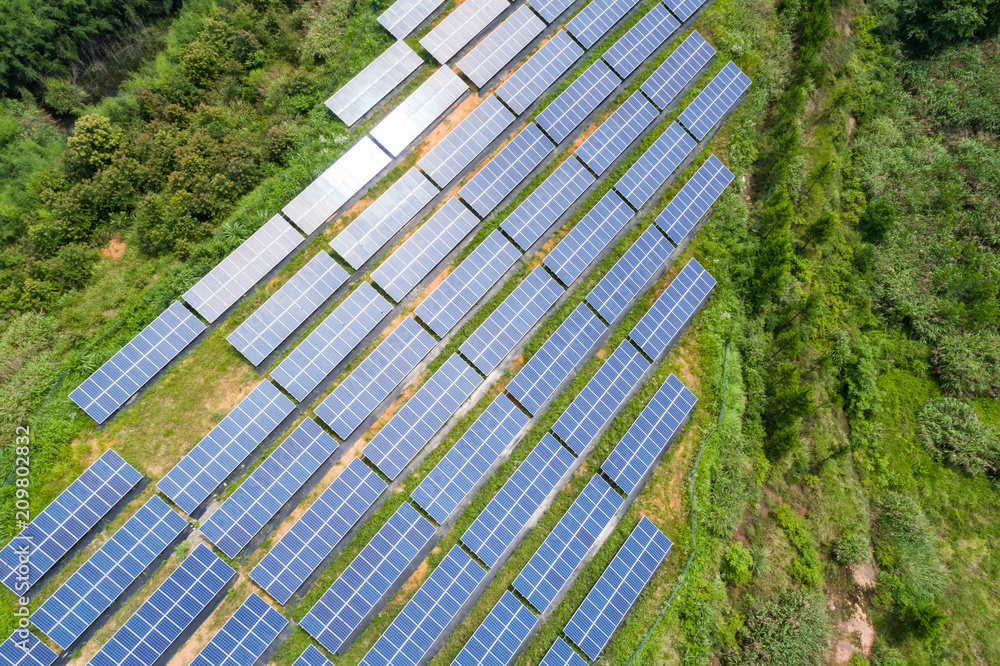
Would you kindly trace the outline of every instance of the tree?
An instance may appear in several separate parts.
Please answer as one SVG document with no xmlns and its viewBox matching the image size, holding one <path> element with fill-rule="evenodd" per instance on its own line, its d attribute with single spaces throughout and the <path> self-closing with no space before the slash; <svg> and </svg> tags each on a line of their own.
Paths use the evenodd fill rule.
<svg viewBox="0 0 1000 666">
<path fill-rule="evenodd" d="M 892 203 L 883 199 L 874 199 L 868 203 L 859 220 L 859 230 L 866 241 L 875 244 L 881 243 L 894 226 L 896 217 L 896 210 Z"/>
<path fill-rule="evenodd" d="M 897 14 L 901 36 L 922 51 L 934 51 L 951 44 L 972 39 L 985 32 L 988 27 L 996 27 L 1000 5 L 994 0 L 903 0 L 899 5 Z"/>
<path fill-rule="evenodd" d="M 766 448 L 769 456 L 773 459 L 781 459 L 793 451 L 798 445 L 798 427 L 801 419 L 814 411 L 815 407 L 811 387 L 801 384 L 799 368 L 790 362 L 773 367 L 767 376 L 767 405 L 765 413 L 765 425 L 767 436 Z"/>
<path fill-rule="evenodd" d="M 766 209 L 762 217 L 762 228 L 764 236 L 753 279 L 752 299 L 755 309 L 759 309 L 779 294 L 784 287 L 785 279 L 789 272 L 793 255 L 793 249 L 789 238 L 794 209 L 783 190 L 779 190 L 774 197 L 775 202 Z"/>
<path fill-rule="evenodd" d="M 73 136 L 68 138 L 68 152 L 66 157 L 67 169 L 79 179 L 88 178 L 98 171 L 110 165 L 122 143 L 121 135 L 109 119 L 100 115 L 90 114 L 81 117 L 76 124 Z"/>
</svg>

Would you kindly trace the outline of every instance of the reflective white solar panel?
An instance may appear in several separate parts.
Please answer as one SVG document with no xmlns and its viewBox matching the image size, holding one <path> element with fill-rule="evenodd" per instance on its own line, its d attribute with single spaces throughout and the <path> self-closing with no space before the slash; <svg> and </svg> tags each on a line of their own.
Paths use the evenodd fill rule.
<svg viewBox="0 0 1000 666">
<path fill-rule="evenodd" d="M 601 280 L 587 296 L 587 300 L 598 312 L 605 321 L 613 322 L 630 307 L 632 300 L 662 266 L 674 248 L 658 229 L 651 225 Z"/>
<path fill-rule="evenodd" d="M 721 194 L 734 178 L 733 173 L 712 154 L 675 196 L 656 220 L 657 226 L 664 231 L 673 242 L 679 245 L 714 204 Z"/>
<path fill-rule="evenodd" d="M 579 158 L 597 174 L 603 174 L 617 158 L 621 156 L 631 144 L 643 134 L 655 119 L 659 112 L 645 97 L 641 92 L 637 91 L 630 96 L 576 151 Z"/>
<path fill-rule="evenodd" d="M 495 19 L 509 7 L 509 0 L 467 0 L 455 8 L 449 15 L 420 40 L 420 44 L 430 52 L 440 63 L 444 64 L 476 37 Z"/>
<path fill-rule="evenodd" d="M 603 198 L 588 212 L 544 259 L 545 265 L 556 274 L 565 285 L 571 285 L 600 254 L 624 226 L 632 219 L 634 212 L 617 193 L 610 189 Z"/>
<path fill-rule="evenodd" d="M 309 645 L 291 666 L 333 666 L 316 647 Z"/>
<path fill-rule="evenodd" d="M 539 664 L 539 666 L 588 666 L 588 662 L 581 657 L 561 638 L 557 637 L 556 641 Z"/>
<path fill-rule="evenodd" d="M 158 317 L 88 378 L 70 393 L 70 399 L 98 423 L 102 423 L 160 371 L 206 328 L 197 317 L 176 300 Z"/>
<path fill-rule="evenodd" d="M 373 256 L 423 208 L 439 191 L 417 168 L 413 167 L 408 171 L 331 241 L 330 246 L 357 271 Z"/>
<path fill-rule="evenodd" d="M 0 645 L 0 662 L 10 666 L 50 666 L 59 656 L 27 629 L 18 629 Z"/>
<path fill-rule="evenodd" d="M 596 180 L 578 159 L 569 157 L 501 223 L 501 227 L 524 250 L 529 249 L 558 219 Z"/>
<path fill-rule="evenodd" d="M 696 142 L 676 123 L 672 123 L 656 140 L 619 181 L 615 184 L 615 188 L 638 210 L 651 198 L 696 146 Z"/>
<path fill-rule="evenodd" d="M 717 281 L 693 258 L 670 284 L 657 301 L 635 326 L 629 335 L 650 358 L 657 359 L 671 346 L 682 328 L 688 324 L 696 311 L 706 302 Z"/>
<path fill-rule="evenodd" d="M 585 48 L 589 49 L 608 33 L 630 10 L 638 4 L 639 0 L 591 0 L 567 25 L 567 29 Z"/>
<path fill-rule="evenodd" d="M 393 156 L 398 156 L 455 102 L 468 91 L 468 86 L 449 67 L 441 67 L 423 83 L 405 100 L 385 117 L 370 133 L 373 138 Z"/>
<path fill-rule="evenodd" d="M 678 119 L 700 142 L 710 131 L 735 104 L 750 86 L 751 81 L 731 60 L 724 68 L 680 115 Z"/>
<path fill-rule="evenodd" d="M 304 232 L 311 234 L 318 229 L 352 197 L 363 189 L 392 161 L 390 156 L 366 135 L 302 191 L 299 195 L 283 208 L 282 212 Z"/>
<path fill-rule="evenodd" d="M 389 31 L 396 39 L 401 41 L 422 23 L 441 5 L 443 0 L 397 0 L 377 18 L 379 23 Z"/>
<path fill-rule="evenodd" d="M 538 116 L 536 121 L 558 145 L 621 84 L 621 80 L 602 60 L 598 60 L 573 82 L 547 107 Z"/>
<path fill-rule="evenodd" d="M 456 198 L 451 198 L 425 222 L 372 273 L 372 280 L 377 284 L 397 302 L 401 302 L 409 292 L 465 238 L 479 222 L 475 215 Z"/>
<path fill-rule="evenodd" d="M 522 113 L 536 100 L 583 55 L 584 51 L 565 31 L 559 31 L 554 35 L 518 69 L 497 88 L 496 94 L 518 114 Z"/>
<path fill-rule="evenodd" d="M 451 666 L 509 666 L 527 642 L 528 638 L 541 620 L 533 613 L 510 592 L 505 592 L 454 660 Z"/>
<path fill-rule="evenodd" d="M 506 67 L 546 26 L 527 5 L 523 5 L 515 11 L 458 62 L 457 66 L 477 87 L 481 88 Z"/>
<path fill-rule="evenodd" d="M 703 3 L 699 0 L 664 0 L 665 4 L 682 23 L 686 21 L 700 8 Z"/>
<path fill-rule="evenodd" d="M 270 606 L 257 593 L 251 593 L 247 599 L 225 623 L 191 663 L 191 666 L 249 666 L 256 663 L 288 623 L 287 619 Z"/>
<path fill-rule="evenodd" d="M 354 124 L 423 64 L 422 58 L 400 38 L 326 101 L 326 106 L 342 120 L 349 127 Z M 408 0 L 401 0 L 395 4 L 404 3 Z"/>
<path fill-rule="evenodd" d="M 529 124 L 474 176 L 459 192 L 459 196 L 468 203 L 482 218 L 496 208 L 555 148 L 552 143 L 534 123 Z"/>
<path fill-rule="evenodd" d="M 712 60 L 717 51 L 695 30 L 657 69 L 641 86 L 642 91 L 662 110 L 668 108 L 679 96 L 681 92 L 695 77 L 702 68 Z"/>
<path fill-rule="evenodd" d="M 658 3 L 602 56 L 612 67 L 618 75 L 624 79 L 637 69 L 651 54 L 671 37 L 680 25 L 663 5 Z"/>
<path fill-rule="evenodd" d="M 418 166 L 437 184 L 443 187 L 453 180 L 464 168 L 473 162 L 487 147 L 493 141 L 505 131 L 515 117 L 500 100 L 491 95 L 487 97 L 465 118 L 418 162 Z"/>
<path fill-rule="evenodd" d="M 671 549 L 672 543 L 644 516 L 564 629 L 564 633 L 593 660 L 597 659 L 627 615 L 643 590 Z"/>
<path fill-rule="evenodd" d="M 551 24 L 558 18 L 573 4 L 573 0 L 532 0 L 529 4 L 544 18 L 547 23 Z"/>
<path fill-rule="evenodd" d="M 415 310 L 415 314 L 440 337 L 446 335 L 451 328 L 456 325 L 521 256 L 520 251 L 504 238 L 500 231 L 494 230 Z"/>
</svg>

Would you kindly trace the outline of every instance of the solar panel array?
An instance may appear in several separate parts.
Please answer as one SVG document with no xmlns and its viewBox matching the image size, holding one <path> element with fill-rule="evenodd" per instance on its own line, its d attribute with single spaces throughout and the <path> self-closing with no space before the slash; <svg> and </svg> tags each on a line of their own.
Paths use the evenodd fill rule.
<svg viewBox="0 0 1000 666">
<path fill-rule="evenodd" d="M 338 444 L 311 419 L 306 418 L 284 441 L 223 503 L 200 528 L 203 534 L 231 558 L 235 558 L 260 531 L 335 451 Z"/>
<path fill-rule="evenodd" d="M 615 415 L 628 398 L 631 392 L 639 383 L 650 364 L 628 340 L 622 342 L 554 424 L 551 430 L 579 456 Z"/>
<path fill-rule="evenodd" d="M 546 498 L 561 480 L 575 460 L 574 456 L 547 432 L 460 539 L 489 567 L 495 566 L 505 552 L 517 542 Z"/>
<path fill-rule="evenodd" d="M 378 18 L 379 23 L 397 39 L 401 41 L 429 17 L 441 4 L 443 0 L 398 0 L 390 5 Z"/>
<path fill-rule="evenodd" d="M 330 246 L 357 271 L 429 203 L 439 190 L 414 166 L 391 186 L 330 242 Z"/>
<path fill-rule="evenodd" d="M 235 571 L 219 558 L 205 545 L 199 544 L 96 654 L 88 664 L 95 666 L 151 666 L 159 660 L 200 614 L 236 575 Z"/>
<path fill-rule="evenodd" d="M 44 643 L 36 637 L 27 629 L 22 630 L 18 629 L 0 645 L 0 660 L 10 666 L 51 666 L 59 655 L 53 651 Z"/>
<path fill-rule="evenodd" d="M 594 307 L 605 321 L 612 322 L 630 307 L 632 300 L 665 263 L 673 248 L 669 241 L 654 226 L 650 226 L 629 249 L 586 297 L 588 302 Z"/>
<path fill-rule="evenodd" d="M 377 474 L 359 459 L 354 459 L 338 476 L 251 572 L 250 577 L 280 603 L 284 605 L 312 573 L 318 567 L 387 487 Z"/>
<path fill-rule="evenodd" d="M 685 22 L 689 18 L 700 8 L 702 3 L 698 0 L 664 0 L 667 6 L 681 22 Z"/>
<path fill-rule="evenodd" d="M 588 662 L 581 657 L 561 638 L 557 637 L 556 641 L 539 664 L 539 666 L 588 666 Z"/>
<path fill-rule="evenodd" d="M 696 311 L 705 303 L 717 281 L 693 258 L 688 263 L 666 289 L 656 302 L 629 333 L 629 337 L 651 358 L 656 359 L 666 351 L 680 331 L 691 319 Z"/>
<path fill-rule="evenodd" d="M 573 0 L 532 0 L 531 5 L 545 20 L 547 23 L 551 24 L 569 8 L 573 4 Z"/>
<path fill-rule="evenodd" d="M 656 224 L 674 243 L 679 245 L 715 203 L 721 194 L 734 178 L 733 173 L 712 154 L 706 161 L 674 197 L 656 220 Z"/>
<path fill-rule="evenodd" d="M 460 190 L 459 194 L 480 216 L 484 217 L 500 204 L 552 151 L 554 146 L 534 123 L 528 125 L 492 159 Z"/>
<path fill-rule="evenodd" d="M 545 265 L 557 275 L 563 284 L 571 285 L 606 247 L 624 226 L 632 219 L 634 212 L 613 190 L 609 190 L 601 200 L 588 212 L 544 259 Z"/>
<path fill-rule="evenodd" d="M 269 381 L 264 380 L 245 398 L 157 483 L 157 488 L 189 514 L 193 513 L 219 486 L 264 440 L 293 410 L 294 404 Z"/>
<path fill-rule="evenodd" d="M 504 238 L 500 231 L 494 230 L 414 311 L 433 331 L 441 338 L 457 324 L 521 256 L 520 251 Z"/>
<path fill-rule="evenodd" d="M 630 145 L 644 133 L 660 112 L 645 97 L 641 92 L 637 91 L 630 96 L 576 151 L 577 156 L 597 174 L 603 174 L 626 150 Z"/>
<path fill-rule="evenodd" d="M 459 5 L 442 21 L 420 40 L 420 44 L 429 51 L 439 63 L 444 64 L 476 37 L 495 19 L 509 7 L 509 0 L 470 0 Z"/>
<path fill-rule="evenodd" d="M 527 5 L 522 5 L 488 35 L 457 63 L 457 67 L 480 89 L 506 67 L 546 26 Z"/>
<path fill-rule="evenodd" d="M 304 400 L 393 308 L 369 283 L 363 282 L 318 325 L 271 373 L 272 377 L 299 401 Z"/>
<path fill-rule="evenodd" d="M 558 31 L 548 41 L 505 81 L 497 89 L 496 95 L 518 114 L 522 113 L 536 100 L 583 55 L 584 51 L 565 31 Z"/>
<path fill-rule="evenodd" d="M 98 423 L 102 423 L 160 371 L 207 327 L 180 302 L 175 301 L 166 310 L 88 378 L 70 393 L 70 398 Z"/>
<path fill-rule="evenodd" d="M 620 193 L 637 209 L 642 207 L 666 181 L 693 149 L 697 143 L 676 123 L 672 123 L 658 138 L 615 185 L 615 189 Z"/>
<path fill-rule="evenodd" d="M 448 134 L 419 160 L 418 165 L 434 182 L 443 187 L 453 180 L 457 175 L 488 147 L 490 143 L 503 133 L 516 117 L 495 96 L 488 96 Z"/>
<path fill-rule="evenodd" d="M 661 109 L 666 109 L 679 98 L 681 92 L 714 57 L 716 52 L 697 31 L 693 31 L 689 37 L 657 68 L 641 86 L 642 91 Z"/>
<path fill-rule="evenodd" d="M 680 25 L 664 6 L 658 3 L 602 56 L 622 79 L 633 73 L 651 54 L 671 37 Z"/>
<path fill-rule="evenodd" d="M 20 596 L 25 596 L 26 592 L 59 562 L 61 558 L 93 529 L 142 479 L 142 475 L 112 450 L 108 449 L 10 541 L 0 552 L 0 561 L 4 584 Z M 22 564 L 17 549 L 28 547 L 29 560 L 26 564 L 27 572 L 17 573 Z"/>
<path fill-rule="evenodd" d="M 456 354 L 450 357 L 434 374 L 402 407 L 363 449 L 363 454 L 387 476 L 394 480 L 411 460 L 430 440 L 482 381 L 478 373 Z"/>
<path fill-rule="evenodd" d="M 540 620 L 510 592 L 505 592 L 501 598 L 473 634 L 453 662 L 453 666 L 509 666 L 525 644 Z"/>
<path fill-rule="evenodd" d="M 749 87 L 751 81 L 731 60 L 723 69 L 679 116 L 679 122 L 701 141 L 732 107 Z"/>
<path fill-rule="evenodd" d="M 334 666 L 323 655 L 318 649 L 310 644 L 296 660 L 292 666 Z"/>
<path fill-rule="evenodd" d="M 348 126 L 354 124 L 423 64 L 422 59 L 411 47 L 401 39 L 393 44 L 326 101 L 326 106 Z"/>
<path fill-rule="evenodd" d="M 634 7 L 638 4 L 639 0 L 593 0 L 582 9 L 567 25 L 567 29 L 586 49 L 590 49 L 597 42 Z"/>
<path fill-rule="evenodd" d="M 524 251 L 531 247 L 583 193 L 589 187 L 594 183 L 595 179 L 577 159 L 569 157 L 501 223 L 501 227 Z"/>
<path fill-rule="evenodd" d="M 359 666 L 414 666 L 421 663 L 462 607 L 470 598 L 485 576 L 486 571 L 462 550 L 457 544 L 452 548 L 361 661 Z"/>
<path fill-rule="evenodd" d="M 537 122 L 558 145 L 619 86 L 621 81 L 603 61 L 598 60 L 573 82 L 548 106 L 537 116 Z"/>
<path fill-rule="evenodd" d="M 403 577 L 429 543 L 435 531 L 434 526 L 409 504 L 404 502 L 300 622 L 300 626 L 332 653 L 338 652 L 368 617 L 402 581 Z"/>
<path fill-rule="evenodd" d="M 542 613 L 548 610 L 590 551 L 607 526 L 611 525 L 617 512 L 625 501 L 600 475 L 595 475 L 560 520 L 514 581 L 513 587 Z"/>
<path fill-rule="evenodd" d="M 258 594 L 252 593 L 234 614 L 230 617 L 191 663 L 191 666 L 246 666 L 256 663 L 288 623 L 288 620 L 270 606 Z"/>
<path fill-rule="evenodd" d="M 392 155 L 397 157 L 455 102 L 468 91 L 468 86 L 449 67 L 441 67 L 371 130 L 370 135 Z"/>
<path fill-rule="evenodd" d="M 411 494 L 412 499 L 440 524 L 445 524 L 509 446 L 527 423 L 528 418 L 502 393 L 487 408 Z"/>
<path fill-rule="evenodd" d="M 563 293 L 562 287 L 540 265 L 520 283 L 460 347 L 460 351 L 484 374 L 489 374 L 528 332 Z"/>
<path fill-rule="evenodd" d="M 597 659 L 639 596 L 669 552 L 673 544 L 644 516 L 564 629 L 564 633 L 592 659 Z"/>
<path fill-rule="evenodd" d="M 456 198 L 451 198 L 435 213 L 372 273 L 372 279 L 398 303 L 479 223 L 477 217 Z"/>
<path fill-rule="evenodd" d="M 426 355 L 435 344 L 433 337 L 422 328 L 412 317 L 406 317 L 376 349 L 315 409 L 315 414 L 331 427 L 338 436 L 344 439 L 357 429 L 361 424 Z"/>
</svg>

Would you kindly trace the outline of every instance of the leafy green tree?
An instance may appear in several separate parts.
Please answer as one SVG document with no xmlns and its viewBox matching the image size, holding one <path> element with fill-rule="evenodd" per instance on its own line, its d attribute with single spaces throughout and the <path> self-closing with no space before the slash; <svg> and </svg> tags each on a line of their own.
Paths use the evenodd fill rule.
<svg viewBox="0 0 1000 666">
<path fill-rule="evenodd" d="M 933 51 L 957 42 L 969 40 L 981 35 L 989 28 L 997 25 L 1000 6 L 995 0 L 904 0 L 898 4 L 897 14 L 901 36 L 922 51 Z"/>
<path fill-rule="evenodd" d="M 790 231 L 795 209 L 782 189 L 775 194 L 773 205 L 769 205 L 762 217 L 762 227 L 764 235 L 752 282 L 751 298 L 756 309 L 762 308 L 765 304 L 770 302 L 784 289 L 786 277 L 789 273 L 793 256 L 793 250 L 790 240 Z"/>
<path fill-rule="evenodd" d="M 885 237 L 894 227 L 896 218 L 896 209 L 892 203 L 883 199 L 874 199 L 868 203 L 859 220 L 859 230 L 864 238 L 869 242 L 875 244 L 881 243 Z"/>
<path fill-rule="evenodd" d="M 783 458 L 799 446 L 798 428 L 802 418 L 811 414 L 815 408 L 812 389 L 801 381 L 799 368 L 793 363 L 784 363 L 773 367 L 768 373 L 766 380 L 767 404 L 764 419 L 767 436 L 765 447 L 769 457 L 775 460 Z"/>
<path fill-rule="evenodd" d="M 68 170 L 80 179 L 87 178 L 111 164 L 122 143 L 121 133 L 106 116 L 91 114 L 80 117 L 76 124 L 73 135 L 67 140 L 68 148 L 66 159 Z"/>
</svg>

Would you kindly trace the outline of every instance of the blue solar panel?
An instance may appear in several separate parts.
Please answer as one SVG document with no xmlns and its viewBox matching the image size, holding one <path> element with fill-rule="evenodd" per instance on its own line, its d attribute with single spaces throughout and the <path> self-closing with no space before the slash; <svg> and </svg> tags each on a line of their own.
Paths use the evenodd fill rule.
<svg viewBox="0 0 1000 666">
<path fill-rule="evenodd" d="M 63 556 L 97 525 L 142 479 L 142 475 L 112 450 L 108 449 L 7 544 L 0 552 L 0 574 L 5 585 L 20 596 L 24 596 L 27 590 L 55 566 Z M 17 572 L 22 565 L 19 550 L 28 552 L 27 572 Z"/>
<path fill-rule="evenodd" d="M 638 210 L 651 198 L 695 147 L 696 143 L 677 123 L 673 123 L 657 139 L 619 181 L 615 184 L 615 188 Z"/>
<path fill-rule="evenodd" d="M 191 663 L 191 666 L 249 666 L 255 663 L 275 640 L 289 621 L 270 606 L 257 594 L 251 593 L 247 599 L 227 621 Z"/>
<path fill-rule="evenodd" d="M 388 486 L 373 471 L 359 459 L 354 459 L 337 477 L 252 571 L 250 577 L 283 605 L 324 560 Z"/>
<path fill-rule="evenodd" d="M 714 204 L 724 190 L 734 179 L 732 172 L 716 158 L 713 153 L 670 202 L 656 220 L 657 226 L 664 231 L 673 242 L 679 245 Z"/>
<path fill-rule="evenodd" d="M 632 218 L 635 213 L 616 192 L 610 190 L 605 195 L 544 259 L 545 265 L 557 275 L 564 285 L 571 285 L 600 254 Z"/>
<path fill-rule="evenodd" d="M 606 331 L 606 327 L 586 305 L 581 303 L 532 357 L 507 387 L 507 391 L 532 414 L 537 414 L 544 404 L 594 346 L 600 336 Z"/>
<path fill-rule="evenodd" d="M 567 29 L 586 49 L 590 49 L 597 42 L 634 7 L 638 4 L 639 0 L 591 0 L 567 25 Z"/>
<path fill-rule="evenodd" d="M 642 135 L 660 112 L 638 91 L 630 96 L 577 150 L 578 157 L 596 173 L 603 174 L 618 157 L 622 155 L 631 144 Z"/>
<path fill-rule="evenodd" d="M 577 569 L 588 555 L 605 529 L 612 524 L 615 515 L 624 502 L 622 498 L 600 475 L 595 475 L 560 520 L 515 580 L 512 586 L 519 592 L 540 612 L 545 612 L 555 601 Z"/>
<path fill-rule="evenodd" d="M 250 541 L 336 450 L 338 444 L 311 419 L 306 418 L 292 433 L 209 518 L 201 527 L 203 534 L 231 558 L 235 558 Z"/>
<path fill-rule="evenodd" d="M 567 9 L 573 4 L 573 0 L 533 0 L 530 4 L 545 20 L 549 24 L 553 23 Z"/>
<path fill-rule="evenodd" d="M 50 666 L 59 655 L 54 652 L 27 629 L 18 629 L 0 645 L 0 662 L 10 666 Z"/>
<path fill-rule="evenodd" d="M 588 666 L 588 662 L 581 657 L 561 638 L 557 638 L 553 645 L 538 666 Z"/>
<path fill-rule="evenodd" d="M 712 60 L 716 52 L 697 31 L 694 31 L 657 69 L 642 85 L 641 90 L 661 109 L 665 109 L 678 99 L 680 94 L 702 69 L 706 65 Z"/>
<path fill-rule="evenodd" d="M 564 633 L 592 659 L 596 660 L 637 600 L 640 594 L 671 549 L 672 544 L 648 519 L 644 517 L 602 575 L 564 629 Z"/>
<path fill-rule="evenodd" d="M 414 666 L 423 661 L 427 654 L 446 633 L 459 610 L 467 603 L 487 573 L 456 544 L 449 552 L 362 660 L 359 666 Z"/>
<path fill-rule="evenodd" d="M 369 620 L 369 616 L 384 603 L 390 593 L 397 587 L 433 536 L 436 528 L 408 503 L 403 503 L 301 621 L 299 625 L 331 652 L 336 653 L 343 648 L 353 633 Z"/>
<path fill-rule="evenodd" d="M 583 55 L 584 51 L 565 31 L 559 31 L 553 36 L 497 89 L 497 96 L 518 114 L 522 113 L 534 102 Z"/>
<path fill-rule="evenodd" d="M 540 265 L 520 283 L 461 346 L 460 350 L 483 374 L 489 374 L 541 318 L 562 294 L 564 290 Z"/>
<path fill-rule="evenodd" d="M 469 204 L 480 216 L 485 217 L 495 208 L 552 152 L 554 146 L 534 123 L 528 125 L 474 176 L 459 192 L 459 196 Z"/>
<path fill-rule="evenodd" d="M 294 409 L 294 404 L 279 391 L 271 382 L 264 380 L 245 398 L 191 451 L 157 483 L 157 488 L 189 514 L 194 512 Z"/>
<path fill-rule="evenodd" d="M 431 328 L 438 336 L 443 337 L 458 323 L 516 261 L 522 254 L 506 240 L 500 231 L 494 230 L 415 310 L 415 314 Z"/>
<path fill-rule="evenodd" d="M 505 396 L 501 394 L 490 405 L 411 494 L 412 499 L 440 524 L 446 523 L 504 452 L 513 443 L 515 438 L 528 422 L 528 417 Z"/>
<path fill-rule="evenodd" d="M 153 496 L 63 584 L 32 614 L 31 621 L 64 649 L 68 649 L 125 591 L 181 533 L 187 526 L 186 522 L 157 496 Z"/>
<path fill-rule="evenodd" d="M 71 392 L 70 397 L 74 402 L 98 423 L 103 423 L 109 417 L 173 359 L 206 328 L 201 321 L 179 302 L 175 301 L 166 310 L 87 379 Z"/>
<path fill-rule="evenodd" d="M 271 373 L 272 378 L 282 386 L 298 400 L 303 401 L 352 351 L 393 308 L 369 283 L 363 282 L 320 323 Z"/>
<path fill-rule="evenodd" d="M 505 68 L 545 27 L 545 23 L 527 6 L 522 5 L 511 14 L 496 28 L 459 60 L 456 66 L 480 89 Z"/>
<path fill-rule="evenodd" d="M 391 479 L 395 479 L 412 459 L 430 440 L 472 393 L 482 380 L 479 374 L 456 354 L 449 358 L 420 389 L 403 406 L 363 449 L 363 454 Z"/>
<path fill-rule="evenodd" d="M 620 85 L 621 80 L 603 61 L 598 60 L 573 82 L 547 107 L 538 115 L 537 122 L 558 145 Z"/>
<path fill-rule="evenodd" d="M 624 79 L 637 69 L 651 54 L 671 37 L 680 25 L 662 4 L 657 3 L 649 12 L 603 55 L 604 60 L 610 64 L 617 74 Z"/>
<path fill-rule="evenodd" d="M 359 427 L 362 423 L 426 355 L 435 344 L 433 337 L 428 333 L 411 317 L 407 317 L 393 331 L 347 378 L 343 380 L 325 400 L 315 408 L 316 415 L 331 427 L 339 437 L 346 438 Z"/>
<path fill-rule="evenodd" d="M 632 330 L 629 335 L 650 358 L 657 359 L 671 346 L 682 328 L 687 325 L 699 307 L 704 304 L 716 283 L 715 279 L 693 258 L 670 284 L 657 301 Z"/>
<path fill-rule="evenodd" d="M 699 0 L 663 0 L 667 6 L 682 23 L 686 21 L 700 8 L 703 3 Z"/>
<path fill-rule="evenodd" d="M 524 250 L 530 248 L 582 194 L 582 193 L 596 181 L 579 160 L 569 157 L 501 223 L 501 228 Z"/>
<path fill-rule="evenodd" d="M 650 226 L 601 280 L 587 296 L 587 300 L 598 312 L 605 321 L 613 322 L 630 307 L 632 300 L 665 263 L 673 248 L 667 239 L 654 226 Z"/>
<path fill-rule="evenodd" d="M 630 342 L 626 340 L 621 343 L 551 428 L 578 456 L 590 445 L 600 432 L 615 416 L 627 399 L 630 393 L 639 383 L 650 364 Z"/>
<path fill-rule="evenodd" d="M 725 67 L 681 114 L 677 120 L 686 127 L 700 142 L 734 105 L 750 86 L 751 81 L 731 60 Z"/>
<path fill-rule="evenodd" d="M 458 174 L 486 149 L 489 144 L 502 134 L 513 121 L 515 117 L 500 100 L 493 96 L 489 96 L 423 157 L 419 160 L 418 166 L 442 188 L 453 180 Z"/>
<path fill-rule="evenodd" d="M 159 661 L 171 646 L 236 575 L 235 571 L 219 558 L 205 545 L 199 544 L 111 638 L 89 662 L 90 666 L 151 666 Z"/>
<path fill-rule="evenodd" d="M 540 620 L 510 592 L 505 592 L 454 660 L 451 666 L 509 666 L 524 646 Z"/>
<path fill-rule="evenodd" d="M 296 660 L 292 666 L 334 666 L 323 655 L 318 649 L 310 644 Z"/>
<path fill-rule="evenodd" d="M 540 441 L 460 539 L 488 566 L 493 568 L 499 561 L 504 552 L 523 537 L 533 516 L 537 513 L 543 502 L 563 477 L 576 458 L 550 434 L 546 433 Z"/>
</svg>

